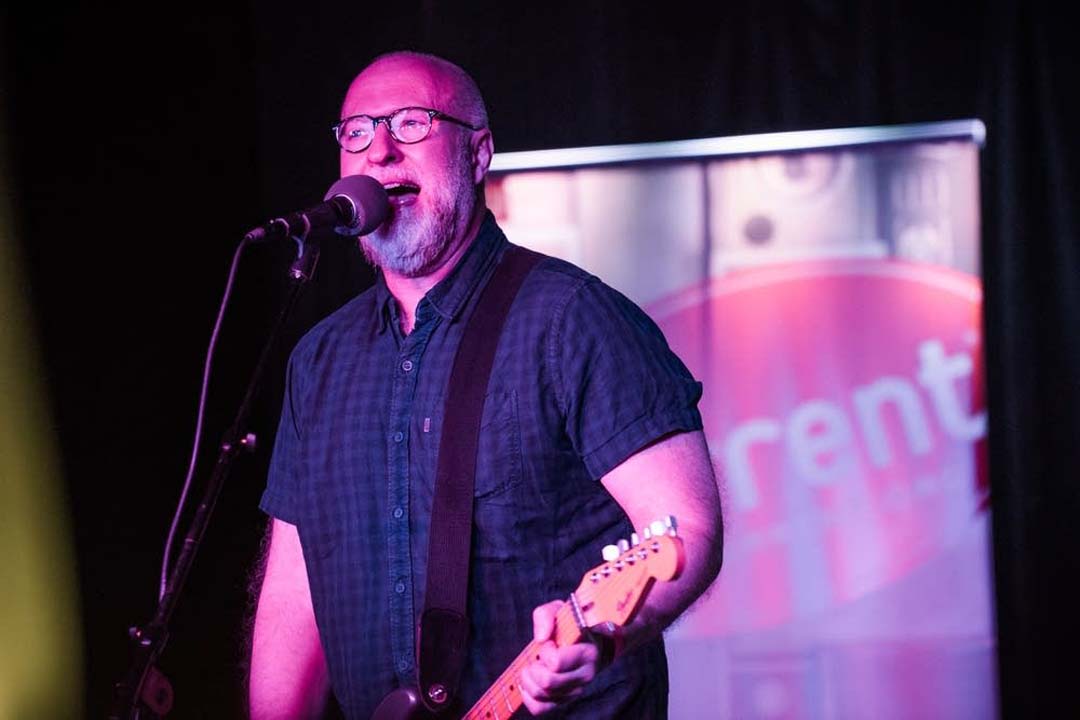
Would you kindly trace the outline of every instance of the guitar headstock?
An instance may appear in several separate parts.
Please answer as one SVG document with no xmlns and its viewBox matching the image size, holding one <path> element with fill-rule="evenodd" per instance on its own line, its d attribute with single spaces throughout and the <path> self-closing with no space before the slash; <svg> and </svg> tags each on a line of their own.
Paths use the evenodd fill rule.
<svg viewBox="0 0 1080 720">
<path fill-rule="evenodd" d="M 621 625 L 633 617 L 654 582 L 674 580 L 681 572 L 685 558 L 682 540 L 677 536 L 674 518 L 670 517 L 654 521 L 639 534 L 634 533 L 629 541 L 620 540 L 618 545 L 610 545 L 604 548 L 604 562 L 586 573 L 575 593 L 587 626 L 594 626 L 604 622 L 612 622 Z"/>
</svg>

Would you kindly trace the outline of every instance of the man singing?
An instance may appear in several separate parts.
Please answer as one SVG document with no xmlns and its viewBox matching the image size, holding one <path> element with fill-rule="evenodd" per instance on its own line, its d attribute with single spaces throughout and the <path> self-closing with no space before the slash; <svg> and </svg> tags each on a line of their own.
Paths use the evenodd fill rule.
<svg viewBox="0 0 1080 720">
<path fill-rule="evenodd" d="M 253 719 L 318 717 L 332 692 L 348 718 L 367 720 L 387 692 L 416 683 L 416 626 L 424 600 L 434 479 L 440 441 L 455 431 L 442 425 L 450 372 L 464 326 L 509 244 L 485 204 L 484 181 L 494 151 L 480 90 L 461 68 L 434 56 L 401 51 L 375 59 L 349 86 L 336 128 L 342 175 L 370 175 L 387 188 L 391 217 L 359 244 L 379 271 L 376 284 L 317 325 L 298 344 L 290 360 L 286 394 L 262 509 L 274 518 L 252 640 L 250 702 Z M 720 503 L 697 408 L 701 390 L 650 319 L 625 297 L 567 262 L 544 257 L 526 278 L 505 319 L 485 397 L 477 452 L 468 592 L 469 640 L 460 696 L 469 708 L 531 639 L 546 641 L 540 654 L 521 674 L 520 690 L 530 713 L 572 718 L 666 718 L 667 672 L 661 632 L 697 599 L 719 572 L 723 552 Z M 559 648 L 552 641 L 555 613 L 589 569 L 601 562 L 600 548 L 669 513 L 676 517 L 686 551 L 686 567 L 677 581 L 657 584 L 616 643 L 599 637 Z"/>
</svg>

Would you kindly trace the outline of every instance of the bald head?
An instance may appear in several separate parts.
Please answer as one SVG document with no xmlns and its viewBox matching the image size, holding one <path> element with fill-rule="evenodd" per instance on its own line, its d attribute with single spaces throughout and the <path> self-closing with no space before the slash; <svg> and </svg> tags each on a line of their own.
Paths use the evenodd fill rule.
<svg viewBox="0 0 1080 720">
<path fill-rule="evenodd" d="M 431 54 L 409 51 L 398 51 L 378 56 L 353 80 L 346 97 L 346 105 L 342 111 L 342 118 L 356 112 L 348 107 L 348 98 L 365 84 L 373 79 L 380 80 L 387 76 L 396 76 L 412 82 L 421 79 L 429 87 L 432 94 L 432 108 L 440 110 L 478 127 L 488 127 L 487 110 L 477 84 L 461 67 L 449 61 Z"/>
<path fill-rule="evenodd" d="M 391 219 L 360 241 L 367 257 L 390 277 L 437 279 L 452 266 L 475 237 L 486 213 L 483 185 L 494 152 L 485 105 L 475 82 L 458 66 L 435 56 L 412 52 L 396 52 L 378 57 L 351 82 L 342 107 L 342 119 L 366 116 L 372 123 L 367 145 L 358 150 L 340 149 L 341 176 L 364 174 L 374 178 L 389 190 L 392 211 Z M 402 141 L 383 120 L 406 108 L 422 108 L 433 112 L 426 135 Z"/>
</svg>

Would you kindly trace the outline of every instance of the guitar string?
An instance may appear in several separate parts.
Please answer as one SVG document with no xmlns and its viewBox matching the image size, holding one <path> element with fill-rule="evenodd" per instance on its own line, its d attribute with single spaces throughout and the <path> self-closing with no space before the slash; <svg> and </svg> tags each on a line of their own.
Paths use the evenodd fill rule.
<svg viewBox="0 0 1080 720">
<path fill-rule="evenodd" d="M 499 718 L 497 690 L 503 694 L 502 700 L 510 707 L 506 686 L 508 681 L 515 680 L 514 684 L 510 685 L 510 692 L 515 693 L 515 706 L 508 711 L 510 715 L 521 706 L 520 674 L 528 664 L 532 662 L 532 657 L 539 647 L 538 643 L 532 640 L 462 719 L 467 720 L 474 718 Z M 618 594 L 627 583 L 633 585 L 639 582 L 641 573 L 623 573 L 617 570 L 618 574 L 604 579 L 610 581 L 601 585 L 583 584 L 576 592 L 584 606 L 590 604 L 603 594 L 614 591 Z M 569 644 L 577 641 L 582 636 L 582 631 L 573 615 L 572 606 L 568 603 L 561 607 L 556 616 L 556 637 L 565 636 Z M 643 564 L 662 549 L 655 538 L 649 545 L 652 552 L 643 559 L 636 560 Z M 627 564 L 627 569 L 633 569 L 634 565 Z M 486 711 L 487 715 L 479 715 L 480 711 Z M 591 577 L 591 571 L 587 577 Z"/>
<path fill-rule="evenodd" d="M 474 707 L 477 712 L 484 710 L 495 715 L 478 715 L 471 711 L 462 718 L 466 720 L 471 718 L 490 717 L 498 718 L 496 689 L 503 689 L 509 679 L 515 681 L 509 691 L 516 694 L 514 700 L 517 706 L 510 710 L 510 714 L 521 705 L 520 694 L 520 674 L 528 664 L 532 662 L 534 654 L 538 653 L 541 644 L 534 640 L 529 643 L 494 684 L 483 694 Z M 557 611 L 555 635 L 576 641 L 575 632 L 579 637 L 581 632 L 573 618 L 569 605 L 565 605 Z"/>
<path fill-rule="evenodd" d="M 477 702 L 474 707 L 478 711 L 482 709 L 495 715 L 477 715 L 470 711 L 462 720 L 481 717 L 500 717 L 495 709 L 499 705 L 495 690 L 501 690 L 505 693 L 505 686 L 508 680 L 516 680 L 510 689 L 520 697 L 520 674 L 532 660 L 539 647 L 538 643 L 531 641 L 504 672 Z M 564 638 L 564 644 L 571 644 L 582 637 L 582 630 L 573 614 L 572 605 L 568 603 L 561 607 L 556 616 L 556 637 Z M 606 584 L 596 587 L 589 585 L 581 586 L 576 592 L 582 598 L 583 604 L 591 604 L 602 592 L 621 592 L 621 588 L 629 582 L 634 583 L 630 573 L 625 574 L 621 573 L 610 578 Z M 516 705 L 510 713 L 520 707 L 521 701 L 515 698 Z"/>
</svg>

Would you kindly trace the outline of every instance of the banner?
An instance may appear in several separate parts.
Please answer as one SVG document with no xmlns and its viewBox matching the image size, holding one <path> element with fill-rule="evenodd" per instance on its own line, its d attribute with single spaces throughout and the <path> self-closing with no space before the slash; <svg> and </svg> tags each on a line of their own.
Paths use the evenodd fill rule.
<svg viewBox="0 0 1080 720">
<path fill-rule="evenodd" d="M 580 264 L 645 307 L 705 389 L 701 408 L 725 506 L 725 566 L 713 591 L 668 633 L 672 718 L 730 717 L 739 719 L 996 717 L 995 660 L 990 565 L 980 322 L 978 156 L 982 124 L 974 122 L 871 128 L 497 156 L 487 200 L 511 240 Z"/>
</svg>

